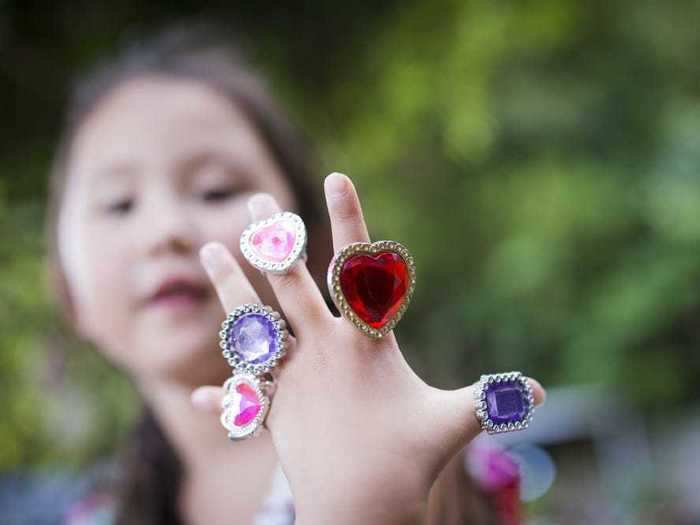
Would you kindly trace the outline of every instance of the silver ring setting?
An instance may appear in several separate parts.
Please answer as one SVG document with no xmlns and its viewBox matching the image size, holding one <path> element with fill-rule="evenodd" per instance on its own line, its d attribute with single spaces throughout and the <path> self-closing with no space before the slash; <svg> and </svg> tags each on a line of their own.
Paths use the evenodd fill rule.
<svg viewBox="0 0 700 525">
<path fill-rule="evenodd" d="M 527 379 L 519 372 L 510 372 L 485 375 L 482 375 L 474 390 L 476 416 L 483 430 L 490 434 L 516 431 L 526 429 L 533 418 L 534 408 L 534 398 L 532 389 Z"/>
<path fill-rule="evenodd" d="M 285 274 L 296 261 L 306 259 L 307 232 L 303 220 L 296 214 L 288 211 L 284 211 L 275 214 L 267 219 L 250 224 L 242 233 L 240 239 L 240 249 L 247 261 L 256 268 L 264 272 Z"/>
</svg>

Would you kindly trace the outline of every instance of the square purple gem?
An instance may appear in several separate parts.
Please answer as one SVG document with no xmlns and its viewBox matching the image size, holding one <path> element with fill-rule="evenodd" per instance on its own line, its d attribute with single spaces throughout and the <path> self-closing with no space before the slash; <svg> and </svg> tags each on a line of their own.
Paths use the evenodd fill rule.
<svg viewBox="0 0 700 525">
<path fill-rule="evenodd" d="M 529 404 L 525 390 L 520 381 L 506 381 L 502 382 L 496 382 L 488 384 L 486 388 L 486 400 L 488 416 L 495 425 L 513 423 L 517 423 L 523 421 L 528 412 Z"/>
</svg>

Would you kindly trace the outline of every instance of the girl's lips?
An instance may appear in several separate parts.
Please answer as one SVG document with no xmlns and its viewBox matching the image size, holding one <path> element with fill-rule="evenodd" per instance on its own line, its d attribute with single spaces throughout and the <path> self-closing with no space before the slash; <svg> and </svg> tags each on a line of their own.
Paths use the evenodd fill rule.
<svg viewBox="0 0 700 525">
<path fill-rule="evenodd" d="M 206 300 L 206 297 L 201 295 L 182 291 L 184 292 L 175 292 L 161 295 L 153 298 L 150 302 L 150 306 L 163 306 L 175 308 L 190 307 L 196 306 L 202 303 Z"/>
<path fill-rule="evenodd" d="M 175 308 L 187 308 L 197 306 L 208 300 L 211 293 L 209 287 L 189 279 L 183 278 L 170 278 L 163 281 L 154 293 L 149 298 L 147 302 L 148 306 L 153 306 Z"/>
</svg>

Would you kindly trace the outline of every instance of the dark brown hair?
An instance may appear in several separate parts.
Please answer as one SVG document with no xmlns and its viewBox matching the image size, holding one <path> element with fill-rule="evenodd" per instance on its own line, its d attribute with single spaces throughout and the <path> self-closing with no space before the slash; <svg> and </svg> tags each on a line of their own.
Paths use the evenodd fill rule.
<svg viewBox="0 0 700 525">
<path fill-rule="evenodd" d="M 238 49 L 211 27 L 192 29 L 171 29 L 146 42 L 133 44 L 115 58 L 99 66 L 76 85 L 68 107 L 65 130 L 58 148 L 50 185 L 47 227 L 50 278 L 63 312 L 69 320 L 73 319 L 71 298 L 58 255 L 57 224 L 67 176 L 67 164 L 74 138 L 80 126 L 106 96 L 128 80 L 144 76 L 158 76 L 198 81 L 221 93 L 247 116 L 285 174 L 295 196 L 298 210 L 309 226 L 309 236 L 313 237 L 312 227 L 327 229 L 326 219 L 317 196 L 307 147 L 283 112 L 269 95 L 261 80 L 244 61 Z M 142 418 L 133 430 L 124 448 L 121 460 L 121 482 L 117 488 L 118 504 L 117 524 L 174 524 L 183 523 L 177 511 L 178 493 L 182 478 L 182 466 L 174 449 L 148 406 L 144 406 Z M 486 525 L 494 522 L 486 501 L 478 492 L 465 473 L 462 454 L 455 457 L 442 474 L 431 495 L 428 523 L 432 525 Z"/>
</svg>

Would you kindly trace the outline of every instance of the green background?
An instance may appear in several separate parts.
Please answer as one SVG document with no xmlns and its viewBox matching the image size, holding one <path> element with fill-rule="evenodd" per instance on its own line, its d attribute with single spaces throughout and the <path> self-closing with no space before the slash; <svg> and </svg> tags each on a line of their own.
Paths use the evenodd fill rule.
<svg viewBox="0 0 700 525">
<path fill-rule="evenodd" d="M 43 221 L 46 178 L 71 77 L 132 38 L 193 15 L 221 20 L 253 50 L 253 57 L 317 148 L 322 166 L 318 178 L 335 169 L 350 174 L 358 185 L 373 238 L 393 238 L 406 244 L 418 260 L 418 285 L 412 305 L 397 331 L 408 357 L 432 383 L 445 387 L 466 385 L 484 370 L 519 369 L 549 385 L 597 384 L 629 400 L 652 428 L 698 404 L 700 277 L 700 60 L 700 2 L 669 2 L 550 0 L 531 2 L 438 0 L 429 2 L 306 3 L 295 6 L 212 6 L 203 13 L 194 2 L 33 4 L 0 1 L 0 284 L 0 396 L 3 415 L 0 427 L 0 469 L 55 463 L 81 465 L 109 453 L 135 413 L 131 388 L 92 351 L 76 345 L 60 327 L 45 293 Z"/>
</svg>

